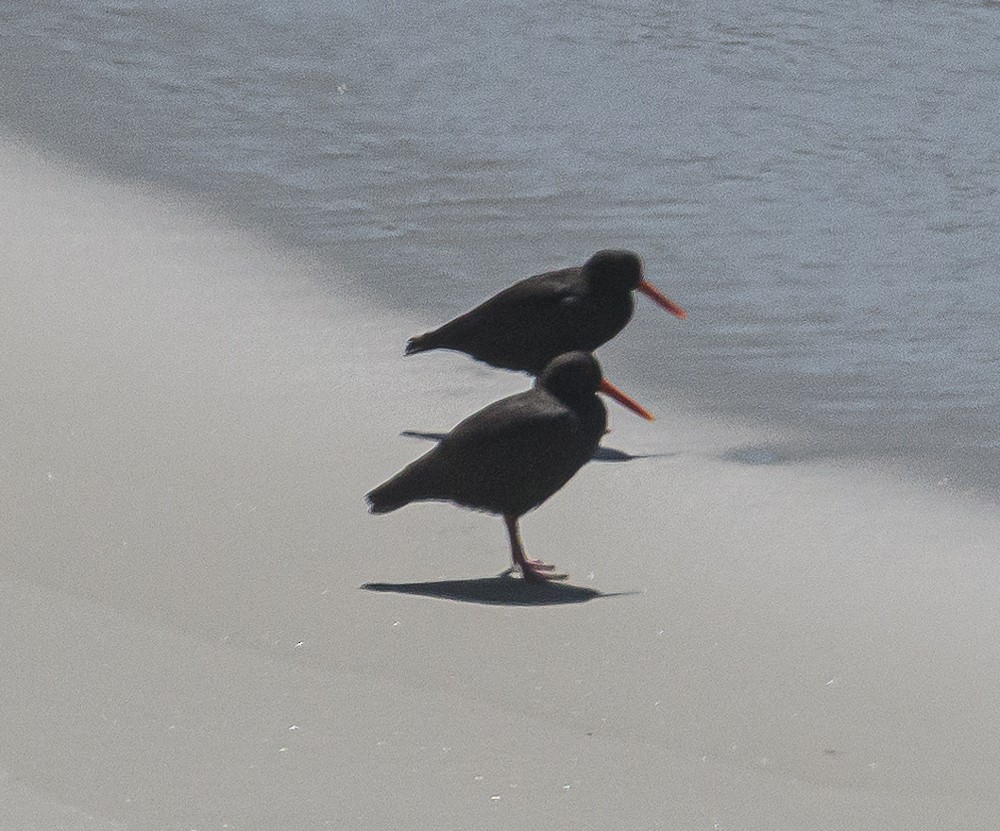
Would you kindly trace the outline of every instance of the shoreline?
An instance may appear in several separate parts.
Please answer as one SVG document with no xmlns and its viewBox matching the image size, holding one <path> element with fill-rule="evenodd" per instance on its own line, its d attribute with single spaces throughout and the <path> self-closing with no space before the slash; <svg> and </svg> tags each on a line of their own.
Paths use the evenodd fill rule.
<svg viewBox="0 0 1000 831">
<path fill-rule="evenodd" d="M 999 806 L 1000 718 L 995 689 L 999 521 L 987 504 L 851 464 L 743 464 L 726 459 L 737 448 L 768 446 L 775 433 L 671 409 L 670 402 L 640 399 L 659 415 L 651 426 L 611 405 L 609 446 L 649 458 L 591 464 L 522 524 L 526 547 L 570 572 L 570 584 L 612 596 L 554 605 L 490 605 L 423 595 L 363 592 L 363 584 L 481 580 L 508 566 L 501 521 L 444 505 L 416 505 L 382 518 L 367 515 L 363 494 L 426 449 L 402 430 L 446 430 L 480 406 L 524 387 L 526 380 L 447 353 L 402 359 L 402 343 L 420 325 L 320 283 L 329 268 L 142 188 L 80 173 L 9 140 L 1 145 L 5 303 L 0 312 L 0 343 L 8 357 L 0 382 L 8 433 L 2 494 L 15 519 L 0 529 L 0 651 L 9 663 L 0 771 L 11 826 L 70 816 L 86 828 L 204 827 L 507 828 L 992 828 Z"/>
</svg>

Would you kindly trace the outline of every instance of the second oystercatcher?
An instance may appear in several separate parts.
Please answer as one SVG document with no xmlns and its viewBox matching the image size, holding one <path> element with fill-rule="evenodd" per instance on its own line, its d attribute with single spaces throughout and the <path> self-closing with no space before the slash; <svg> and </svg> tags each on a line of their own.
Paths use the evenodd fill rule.
<svg viewBox="0 0 1000 831">
<path fill-rule="evenodd" d="M 493 366 L 539 374 L 552 359 L 561 354 L 574 351 L 591 352 L 618 334 L 629 321 L 633 313 L 633 291 L 637 290 L 647 295 L 663 308 L 680 318 L 686 317 L 686 312 L 644 279 L 642 261 L 636 253 L 623 250 L 604 250 L 592 255 L 583 266 L 552 271 L 519 281 L 467 312 L 434 330 L 409 339 L 404 353 L 408 355 L 434 349 L 448 349 L 466 353 Z"/>
<path fill-rule="evenodd" d="M 415 501 L 438 500 L 502 515 L 509 534 L 512 561 L 526 580 L 563 579 L 549 564 L 526 557 L 518 531 L 519 518 L 551 497 L 592 457 L 606 429 L 606 409 L 595 393 L 605 392 L 632 409 L 639 405 L 604 381 L 597 360 L 589 353 L 575 352 L 557 357 L 545 367 L 530 390 L 496 401 L 457 424 L 435 447 L 366 495 L 372 513 L 388 513 Z"/>
</svg>

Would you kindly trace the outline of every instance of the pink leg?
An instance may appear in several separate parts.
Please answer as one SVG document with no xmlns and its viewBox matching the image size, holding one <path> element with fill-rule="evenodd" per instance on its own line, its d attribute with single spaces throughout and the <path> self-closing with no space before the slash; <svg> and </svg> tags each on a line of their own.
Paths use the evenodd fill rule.
<svg viewBox="0 0 1000 831">
<path fill-rule="evenodd" d="M 527 558 L 524 552 L 521 542 L 518 529 L 518 518 L 505 513 L 504 518 L 510 540 L 512 558 L 515 566 L 521 570 L 523 578 L 528 581 L 558 580 L 565 579 L 568 575 L 554 573 L 554 566 L 539 560 Z"/>
</svg>

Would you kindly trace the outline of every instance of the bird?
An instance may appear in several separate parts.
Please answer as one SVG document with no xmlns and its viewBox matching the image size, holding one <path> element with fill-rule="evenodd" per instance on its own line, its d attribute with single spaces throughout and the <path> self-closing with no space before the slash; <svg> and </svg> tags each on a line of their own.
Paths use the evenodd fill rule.
<svg viewBox="0 0 1000 831">
<path fill-rule="evenodd" d="M 630 320 L 634 311 L 633 290 L 644 293 L 669 312 L 682 319 L 686 317 L 686 311 L 663 294 L 644 278 L 642 259 L 633 251 L 608 249 L 596 252 L 582 266 L 546 272 L 517 282 L 465 313 L 433 330 L 409 339 L 405 348 L 406 356 L 438 348 L 462 352 L 495 367 L 527 372 L 537 376 L 557 355 L 575 351 L 592 352 L 618 334 Z"/>
<path fill-rule="evenodd" d="M 607 427 L 607 412 L 596 392 L 606 392 L 628 408 L 638 404 L 604 381 L 600 366 L 593 354 L 579 351 L 556 356 L 540 373 L 531 389 L 496 401 L 461 421 L 433 448 L 366 495 L 371 513 L 389 513 L 417 501 L 448 501 L 472 509 L 502 515 L 509 537 L 512 568 L 519 570 L 526 581 L 565 579 L 566 575 L 556 573 L 552 565 L 526 556 L 520 537 L 518 520 L 562 488 L 593 455 Z"/>
</svg>

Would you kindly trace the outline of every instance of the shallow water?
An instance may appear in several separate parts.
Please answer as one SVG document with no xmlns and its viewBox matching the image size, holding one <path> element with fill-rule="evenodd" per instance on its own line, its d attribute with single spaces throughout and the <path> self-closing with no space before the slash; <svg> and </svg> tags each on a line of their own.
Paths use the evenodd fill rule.
<svg viewBox="0 0 1000 831">
<path fill-rule="evenodd" d="M 1000 3 L 874 4 L 850 8 L 816 2 L 752 4 L 596 2 L 484 5 L 450 2 L 383 6 L 349 2 L 108 2 L 36 0 L 8 3 L 0 15 L 0 117 L 6 125 L 104 169 L 193 191 L 243 221 L 329 257 L 332 274 L 347 273 L 352 289 L 420 310 L 429 322 L 445 319 L 517 277 L 580 261 L 601 246 L 631 247 L 643 254 L 650 277 L 690 310 L 682 324 L 641 303 L 636 321 L 606 353 L 614 376 L 704 408 L 801 428 L 808 439 L 766 451 L 778 459 L 822 455 L 896 459 L 924 477 L 1000 495 L 997 276 L 1000 203 Z"/>
</svg>

